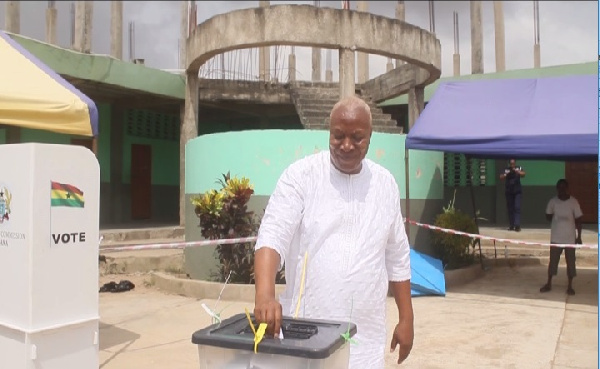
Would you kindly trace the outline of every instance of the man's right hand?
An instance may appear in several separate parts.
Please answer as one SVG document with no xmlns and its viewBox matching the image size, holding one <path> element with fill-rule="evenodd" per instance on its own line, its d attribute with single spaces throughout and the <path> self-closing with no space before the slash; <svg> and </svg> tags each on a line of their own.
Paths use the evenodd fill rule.
<svg viewBox="0 0 600 369">
<path fill-rule="evenodd" d="M 254 313 L 257 324 L 263 323 L 267 323 L 267 335 L 275 337 L 279 336 L 282 318 L 282 305 L 272 296 L 260 296 L 256 294 Z"/>
<path fill-rule="evenodd" d="M 265 247 L 255 251 L 254 267 L 255 273 L 255 306 L 254 313 L 257 323 L 267 323 L 267 335 L 274 336 L 279 336 L 282 317 L 282 309 L 281 304 L 275 299 L 275 277 L 280 261 L 280 255 L 273 249 Z"/>
</svg>

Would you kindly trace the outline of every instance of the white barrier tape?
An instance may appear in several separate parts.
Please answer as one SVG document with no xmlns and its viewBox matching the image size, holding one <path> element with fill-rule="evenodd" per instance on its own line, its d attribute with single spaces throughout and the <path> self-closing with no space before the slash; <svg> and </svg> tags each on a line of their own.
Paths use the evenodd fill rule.
<svg viewBox="0 0 600 369">
<path fill-rule="evenodd" d="M 100 248 L 100 252 L 134 251 L 141 250 L 175 249 L 182 249 L 188 247 L 193 247 L 208 246 L 221 245 L 243 243 L 253 242 L 256 241 L 257 237 L 245 237 L 243 238 L 213 240 L 208 240 L 188 242 L 162 243 L 140 245 L 126 246 L 119 246 Z"/>
<path fill-rule="evenodd" d="M 231 239 L 209 240 L 186 242 L 162 243 L 127 246 L 117 246 L 100 248 L 101 252 L 136 251 L 141 250 L 176 249 L 183 249 L 187 247 L 197 247 L 255 242 L 257 237 L 253 237 L 237 238 Z M 486 240 L 504 243 L 539 246 L 558 246 L 555 244 L 523 241 L 511 239 L 496 238 L 489 236 L 468 233 L 439 227 L 432 225 L 417 222 L 406 218 L 405 222 L 424 228 L 436 231 Z M 560 247 L 584 248 L 593 249 L 598 249 L 598 244 L 560 244 Z"/>
<path fill-rule="evenodd" d="M 598 244 L 555 244 L 523 241 L 512 239 L 497 238 L 478 234 L 472 234 L 464 232 L 451 229 L 447 229 L 427 224 L 419 223 L 415 221 L 409 219 L 405 219 L 405 221 L 411 224 L 424 228 L 451 234 L 467 236 L 473 238 L 477 238 L 483 240 L 488 240 L 503 243 L 518 244 L 523 245 L 546 246 L 557 246 L 562 247 L 581 248 L 598 249 Z"/>
</svg>

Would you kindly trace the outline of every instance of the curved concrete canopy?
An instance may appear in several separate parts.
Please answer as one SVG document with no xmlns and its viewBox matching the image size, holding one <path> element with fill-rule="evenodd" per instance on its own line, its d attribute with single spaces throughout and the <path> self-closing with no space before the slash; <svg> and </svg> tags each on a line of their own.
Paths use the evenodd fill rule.
<svg viewBox="0 0 600 369">
<path fill-rule="evenodd" d="M 287 45 L 336 49 L 345 48 L 402 60 L 421 68 L 422 72 L 416 74 L 415 85 L 425 86 L 439 78 L 441 65 L 441 44 L 434 34 L 406 22 L 362 12 L 329 8 L 321 8 L 308 5 L 278 5 L 265 8 L 254 8 L 235 11 L 215 16 L 197 26 L 187 41 L 187 73 L 196 73 L 203 64 L 216 55 L 233 50 L 264 46 Z"/>
</svg>

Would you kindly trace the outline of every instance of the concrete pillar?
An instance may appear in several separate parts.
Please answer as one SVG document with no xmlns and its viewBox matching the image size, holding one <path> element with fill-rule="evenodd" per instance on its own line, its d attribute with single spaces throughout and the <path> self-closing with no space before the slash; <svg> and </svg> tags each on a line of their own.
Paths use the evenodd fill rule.
<svg viewBox="0 0 600 369">
<path fill-rule="evenodd" d="M 333 82 L 333 74 L 332 70 L 327 69 L 325 73 L 325 81 L 330 83 Z"/>
<path fill-rule="evenodd" d="M 326 64 L 325 77 L 325 81 L 330 83 L 333 82 L 332 61 L 332 49 L 326 49 Z"/>
<path fill-rule="evenodd" d="M 93 1 L 84 1 L 84 38 L 83 43 L 84 47 L 83 52 L 87 53 L 91 53 L 92 47 L 92 40 L 93 18 Z"/>
<path fill-rule="evenodd" d="M 92 29 L 93 1 L 75 1 L 75 20 L 74 41 L 72 48 L 77 51 L 87 53 L 91 52 Z"/>
<path fill-rule="evenodd" d="M 123 222 L 124 209 L 122 192 L 123 194 L 123 146 L 124 132 L 125 110 L 121 105 L 112 104 L 110 112 L 110 221 L 115 224 Z"/>
<path fill-rule="evenodd" d="M 83 51 L 83 32 L 85 16 L 85 10 L 83 1 L 75 1 L 74 8 L 75 8 L 74 15 L 74 26 L 73 43 L 71 46 L 72 49 L 78 51 Z"/>
<path fill-rule="evenodd" d="M 460 54 L 453 54 L 453 76 L 460 76 Z"/>
<path fill-rule="evenodd" d="M 20 32 L 20 1 L 5 1 L 5 30 L 9 32 L 19 34 Z"/>
<path fill-rule="evenodd" d="M 540 68 L 541 63 L 540 52 L 540 44 L 534 44 L 534 68 Z"/>
<path fill-rule="evenodd" d="M 188 12 L 189 1 L 181 1 L 180 35 L 179 48 L 179 69 L 186 69 L 187 65 L 186 60 L 186 45 L 188 37 L 188 22 L 189 10 Z"/>
<path fill-rule="evenodd" d="M 57 45 L 57 31 L 56 27 L 57 15 L 57 10 L 52 1 L 49 6 L 46 10 L 46 42 L 50 44 Z"/>
<path fill-rule="evenodd" d="M 122 60 L 123 46 L 123 1 L 111 1 L 111 27 L 110 31 L 111 43 L 111 54 L 114 58 Z"/>
<path fill-rule="evenodd" d="M 505 63 L 505 29 L 504 24 L 503 5 L 503 1 L 493 1 L 494 11 L 495 37 L 495 50 L 496 68 L 496 72 L 502 72 L 506 70 Z"/>
<path fill-rule="evenodd" d="M 339 51 L 339 79 L 340 95 L 340 99 L 346 97 L 355 95 L 355 55 L 354 50 L 346 48 L 340 48 Z"/>
<path fill-rule="evenodd" d="M 403 21 L 405 21 L 405 6 L 404 1 L 398 1 L 396 6 L 395 13 L 396 19 Z M 395 64 L 396 62 L 396 68 L 400 66 L 405 63 L 402 60 L 396 59 Z"/>
<path fill-rule="evenodd" d="M 259 81 L 270 81 L 271 77 L 270 64 L 270 47 L 260 47 L 259 50 Z M 259 5 L 262 9 L 270 6 L 270 1 L 259 1 Z"/>
<path fill-rule="evenodd" d="M 181 115 L 182 116 L 180 128 L 180 207 L 179 211 L 180 217 L 180 225 L 185 226 L 185 146 L 189 140 L 198 137 L 198 71 L 186 74 L 185 104 L 182 108 Z"/>
<path fill-rule="evenodd" d="M 472 74 L 484 74 L 483 61 L 483 42 L 482 19 L 482 6 L 481 1 L 471 1 L 470 4 L 471 30 L 471 54 L 472 58 L 471 64 Z"/>
<path fill-rule="evenodd" d="M 394 65 L 391 59 L 388 59 L 388 61 L 386 65 L 386 72 L 389 72 L 394 69 Z"/>
<path fill-rule="evenodd" d="M 424 87 L 414 87 L 409 89 L 408 94 L 408 102 L 409 124 L 409 133 L 414 125 L 420 114 L 424 108 Z"/>
<path fill-rule="evenodd" d="M 296 81 L 296 57 L 294 53 L 293 53 L 289 55 L 288 60 L 288 82 L 292 82 Z"/>
<path fill-rule="evenodd" d="M 357 52 L 358 83 L 361 84 L 367 82 L 369 79 L 369 54 L 361 52 Z M 357 10 L 363 12 L 368 12 L 368 1 L 357 1 Z"/>
<path fill-rule="evenodd" d="M 322 53 L 320 48 L 313 47 L 312 50 L 312 81 L 315 82 L 320 82 L 321 80 L 321 57 Z"/>
</svg>

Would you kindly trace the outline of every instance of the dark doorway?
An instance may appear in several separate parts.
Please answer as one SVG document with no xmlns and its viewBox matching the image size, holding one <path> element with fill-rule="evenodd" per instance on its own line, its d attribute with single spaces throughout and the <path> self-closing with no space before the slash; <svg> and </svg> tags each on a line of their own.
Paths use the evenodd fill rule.
<svg viewBox="0 0 600 369">
<path fill-rule="evenodd" d="M 77 138 L 72 138 L 71 141 L 71 145 L 73 145 L 82 146 L 87 148 L 91 151 L 93 152 L 93 139 Z"/>
<path fill-rule="evenodd" d="M 565 177 L 569 184 L 570 194 L 576 198 L 580 204 L 583 215 L 583 223 L 598 223 L 598 161 L 593 162 L 566 162 L 565 169 Z"/>
<path fill-rule="evenodd" d="M 152 185 L 151 181 L 152 169 L 152 153 L 150 145 L 132 144 L 131 149 L 131 209 L 132 219 L 137 220 L 150 219 L 152 216 L 152 198 L 151 189 Z"/>
</svg>

